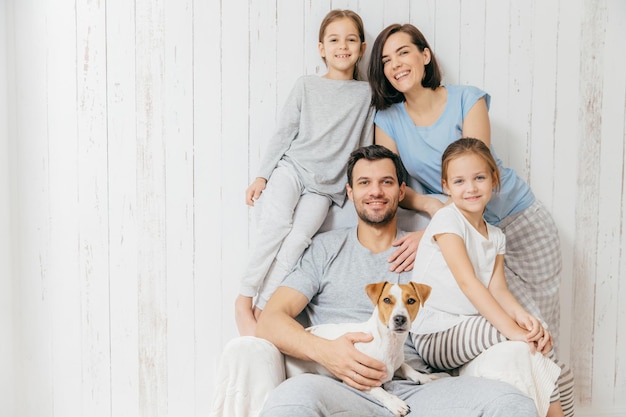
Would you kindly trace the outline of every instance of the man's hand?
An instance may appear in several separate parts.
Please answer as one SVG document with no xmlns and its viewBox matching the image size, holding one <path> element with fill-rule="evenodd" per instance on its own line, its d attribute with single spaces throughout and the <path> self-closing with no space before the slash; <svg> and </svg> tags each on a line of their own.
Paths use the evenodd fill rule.
<svg viewBox="0 0 626 417">
<path fill-rule="evenodd" d="M 362 390 L 381 386 L 386 377 L 386 367 L 383 363 L 364 354 L 354 347 L 354 343 L 366 343 L 372 340 L 373 336 L 366 333 L 356 332 L 354 333 L 348 333 L 334 340 L 324 340 L 322 344 L 318 345 L 316 360 L 338 378 L 351 387 Z"/>
<path fill-rule="evenodd" d="M 391 264 L 389 270 L 397 273 L 409 271 L 413 269 L 417 248 L 424 232 L 424 230 L 415 232 L 409 233 L 403 236 L 392 243 L 392 246 L 397 247 L 396 249 L 387 260 Z"/>
</svg>

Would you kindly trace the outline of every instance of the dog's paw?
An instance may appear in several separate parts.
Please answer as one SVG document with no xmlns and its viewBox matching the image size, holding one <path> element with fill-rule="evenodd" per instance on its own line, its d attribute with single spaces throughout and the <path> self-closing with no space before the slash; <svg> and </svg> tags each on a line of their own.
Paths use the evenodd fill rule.
<svg viewBox="0 0 626 417">
<path fill-rule="evenodd" d="M 424 384 L 435 380 L 441 378 L 441 374 L 427 374 L 421 373 L 411 368 L 405 371 L 404 376 L 407 379 L 415 383 L 420 384 Z"/>
<path fill-rule="evenodd" d="M 435 380 L 448 377 L 451 377 L 451 375 L 445 372 L 441 372 L 437 373 L 432 373 L 428 375 L 431 377 L 431 380 Z"/>
<path fill-rule="evenodd" d="M 390 395 L 390 396 L 381 401 L 385 407 L 391 411 L 396 417 L 401 417 L 405 416 L 410 413 L 410 408 L 406 402 L 395 396 Z"/>
<path fill-rule="evenodd" d="M 418 384 L 425 384 L 429 382 L 431 382 L 439 378 L 435 376 L 430 374 L 424 374 L 417 372 L 416 373 L 416 374 L 411 375 L 408 379 Z"/>
<path fill-rule="evenodd" d="M 391 411 L 396 417 L 401 417 L 405 416 L 410 412 L 410 408 L 407 403 L 396 396 L 387 392 L 381 387 L 375 387 L 369 390 L 369 392 L 373 397 L 382 403 L 384 407 Z"/>
</svg>

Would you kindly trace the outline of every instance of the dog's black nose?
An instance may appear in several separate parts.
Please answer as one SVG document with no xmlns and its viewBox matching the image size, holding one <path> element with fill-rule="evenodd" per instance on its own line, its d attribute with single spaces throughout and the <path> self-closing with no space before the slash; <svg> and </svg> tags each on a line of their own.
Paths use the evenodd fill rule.
<svg viewBox="0 0 626 417">
<path fill-rule="evenodd" d="M 402 326 L 405 325 L 407 320 L 405 316 L 399 315 L 394 317 L 394 323 L 396 327 Z"/>
</svg>

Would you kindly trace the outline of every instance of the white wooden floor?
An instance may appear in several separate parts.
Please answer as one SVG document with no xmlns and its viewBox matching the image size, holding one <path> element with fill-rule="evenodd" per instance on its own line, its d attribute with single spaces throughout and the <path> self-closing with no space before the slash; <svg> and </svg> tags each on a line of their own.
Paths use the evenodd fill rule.
<svg viewBox="0 0 626 417">
<path fill-rule="evenodd" d="M 412 22 L 425 33 L 443 66 L 446 83 L 473 84 L 491 93 L 492 138 L 499 155 L 524 178 L 555 216 L 561 235 L 564 256 L 561 357 L 575 369 L 579 416 L 626 417 L 626 306 L 626 288 L 621 277 L 626 269 L 625 115 L 626 89 L 626 2 L 619 0 L 528 1 L 394 0 L 255 1 L 171 0 L 1 0 L 0 5 L 0 313 L 0 415 L 21 417 L 206 416 L 222 345 L 234 336 L 233 303 L 249 238 L 249 214 L 242 198 L 284 99 L 298 76 L 325 72 L 317 53 L 317 31 L 322 17 L 332 8 L 352 8 L 363 17 L 370 46 L 378 32 L 390 23 Z"/>
</svg>

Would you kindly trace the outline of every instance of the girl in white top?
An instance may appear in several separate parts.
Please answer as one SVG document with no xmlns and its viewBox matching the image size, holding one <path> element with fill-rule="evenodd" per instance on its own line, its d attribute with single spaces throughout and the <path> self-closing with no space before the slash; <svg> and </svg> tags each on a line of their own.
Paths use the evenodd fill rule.
<svg viewBox="0 0 626 417">
<path fill-rule="evenodd" d="M 492 345 L 507 340 L 522 341 L 529 344 L 531 352 L 538 351 L 554 360 L 562 369 L 557 388 L 552 396 L 548 416 L 564 416 L 560 401 L 567 401 L 568 406 L 573 397 L 573 380 L 570 370 L 554 359 L 552 336 L 537 318 L 526 311 L 508 289 L 504 273 L 505 235 L 500 229 L 487 223 L 482 215 L 494 189 L 499 190 L 500 177 L 497 165 L 488 147 L 480 139 L 462 138 L 449 145 L 442 156 L 442 187 L 452 203 L 437 211 L 425 231 L 418 249 L 414 266 L 413 281 L 430 285 L 432 289 L 431 294 L 416 319 L 411 330 L 414 344 L 418 352 L 431 367 L 444 370 L 454 369 L 468 362 Z"/>
<path fill-rule="evenodd" d="M 332 10 L 325 16 L 320 28 L 318 49 L 329 71 L 323 76 L 306 75 L 299 78 L 287 99 L 274 134 L 269 141 L 256 178 L 245 192 L 246 204 L 256 207 L 257 227 L 255 244 L 249 256 L 246 270 L 241 278 L 240 291 L 235 303 L 235 316 L 240 335 L 254 335 L 257 318 L 272 293 L 296 263 L 325 219 L 331 204 L 343 205 L 345 198 L 346 161 L 352 151 L 362 145 L 369 145 L 373 140 L 373 109 L 370 105 L 371 91 L 367 82 L 358 80 L 358 64 L 366 48 L 362 19 L 351 10 Z"/>
</svg>

